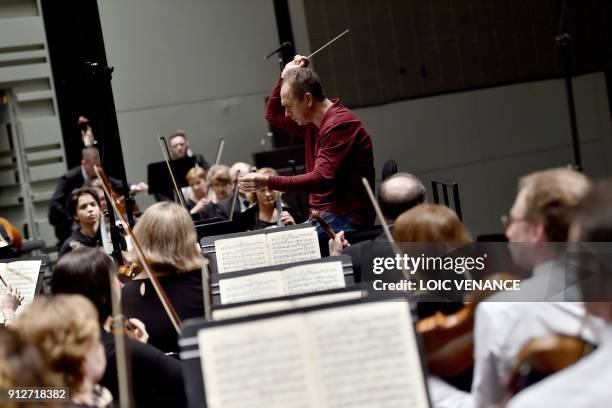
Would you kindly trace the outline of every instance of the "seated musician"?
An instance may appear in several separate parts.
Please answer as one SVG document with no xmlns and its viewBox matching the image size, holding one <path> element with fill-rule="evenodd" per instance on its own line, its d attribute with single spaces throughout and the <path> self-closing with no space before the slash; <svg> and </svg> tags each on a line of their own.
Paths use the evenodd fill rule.
<svg viewBox="0 0 612 408">
<path fill-rule="evenodd" d="M 476 309 L 475 331 L 474 335 L 475 359 L 472 393 L 475 406 L 487 406 L 500 403 L 509 396 L 505 388 L 517 356 L 526 342 L 532 338 L 554 333 L 580 337 L 592 343 L 596 342 L 595 329 L 589 325 L 582 325 L 585 312 L 583 304 L 576 302 L 503 302 L 498 300 L 506 299 L 506 293 L 498 293 L 485 302 L 481 302 Z M 528 243 L 565 242 L 575 208 L 588 191 L 590 183 L 585 175 L 562 167 L 533 173 L 519 180 L 518 193 L 506 223 L 506 235 L 511 243 L 526 243 L 518 246 L 510 246 L 510 251 L 515 262 L 526 269 L 532 270 L 532 277 L 520 283 L 527 289 L 543 280 L 549 282 L 563 281 L 562 266 L 557 264 L 552 257 L 541 257 L 537 259 L 525 252 Z"/>
<path fill-rule="evenodd" d="M 225 219 L 229 218 L 229 214 L 225 214 L 219 204 L 225 199 L 231 199 L 232 185 L 228 166 L 222 165 L 214 165 L 208 170 L 207 177 L 207 182 L 209 186 L 213 191 L 213 195 L 210 203 L 203 208 L 204 218 L 210 218 L 219 217 Z"/>
<path fill-rule="evenodd" d="M 195 220 L 205 218 L 204 209 L 211 201 L 208 197 L 208 185 L 206 179 L 206 172 L 202 167 L 196 166 L 189 170 L 186 175 L 186 179 L 191 189 L 191 194 L 186 203 L 192 217 Z"/>
<path fill-rule="evenodd" d="M 97 192 L 91 188 L 84 187 L 73 190 L 70 194 L 67 201 L 68 211 L 77 223 L 79 228 L 73 231 L 70 236 L 63 244 L 59 253 L 60 257 L 73 249 L 85 246 L 88 247 L 102 247 L 102 242 L 100 232 L 100 222 L 101 218 L 100 205 Z"/>
<path fill-rule="evenodd" d="M 252 171 L 252 166 L 247 163 L 241 162 L 236 162 L 230 167 L 229 172 L 232 183 L 232 188 L 234 189 L 238 188 L 238 175 L 245 175 Z M 251 205 L 245 193 L 239 190 L 235 197 L 235 204 L 233 204 L 234 218 L 239 214 L 247 210 Z M 234 194 L 230 194 L 229 196 L 221 200 L 219 200 L 218 205 L 221 217 L 226 219 L 230 219 L 230 213 L 232 210 L 232 201 L 234 198 Z"/>
<path fill-rule="evenodd" d="M 392 232 L 396 220 L 402 213 L 416 206 L 425 202 L 427 198 L 427 193 L 422 181 L 411 173 L 397 173 L 387 178 L 381 185 L 378 193 L 377 200 L 386 221 Z M 344 254 L 351 256 L 354 272 L 356 277 L 360 278 L 361 274 L 362 254 L 364 245 L 367 245 L 372 242 L 377 243 L 388 242 L 387 238 L 384 232 L 383 232 L 371 241 L 362 241 L 347 247 L 348 242 L 344 239 L 344 231 L 339 231 L 336 235 L 335 240 L 329 240 L 329 250 L 331 256 L 336 256 Z"/>
<path fill-rule="evenodd" d="M 264 229 L 272 226 L 276 226 L 279 215 L 276 208 L 276 201 L 280 192 L 270 189 L 266 187 L 253 193 L 247 193 L 247 197 L 252 206 L 239 215 L 240 222 L 246 230 L 255 230 Z M 283 211 L 280 215 L 282 225 L 295 225 L 295 220 L 291 213 L 293 211 L 287 207 L 283 207 Z M 256 173 L 266 175 L 278 175 L 277 171 L 271 168 L 266 167 L 257 170 Z"/>
<path fill-rule="evenodd" d="M 134 230 L 134 236 L 141 246 L 145 256 L 181 319 L 200 317 L 204 316 L 204 311 L 201 269 L 207 264 L 197 244 L 197 235 L 191 218 L 187 210 L 177 204 L 169 202 L 161 202 L 153 205 L 144 212 Z M 165 352 L 178 352 L 177 334 L 158 297 L 145 271 L 141 270 L 139 274 L 122 289 L 122 302 L 125 316 L 137 318 L 145 323 L 150 336 L 149 343 Z M 136 261 L 136 254 L 132 252 L 128 254 L 129 260 Z"/>
<path fill-rule="evenodd" d="M 40 355 L 37 349 L 26 339 L 21 338 L 17 332 L 9 328 L 0 327 L 0 389 L 4 390 L 19 387 L 57 387 L 62 385 L 56 376 L 46 368 Z M 4 401 L 2 406 L 5 408 L 17 408 L 26 406 L 31 407 L 37 407 L 37 405 L 31 404 L 26 405 L 18 402 L 12 403 Z"/>
<path fill-rule="evenodd" d="M 511 408 L 546 407 L 608 407 L 612 398 L 612 390 L 610 386 L 612 377 L 612 274 L 599 262 L 584 264 L 592 274 L 580 284 L 587 312 L 602 319 L 605 323 L 605 330 L 601 333 L 599 347 L 589 355 L 583 358 L 573 365 L 520 392 L 506 405 Z M 571 242 L 612 242 L 612 182 L 608 181 L 595 185 L 593 189 L 584 199 L 578 209 L 570 230 L 569 237 Z"/>
<path fill-rule="evenodd" d="M 56 377 L 60 385 L 69 388 L 70 407 L 110 407 L 112 403 L 112 396 L 108 390 L 98 384 L 104 373 L 106 365 L 104 349 L 100 341 L 100 329 L 96 309 L 88 299 L 79 295 L 61 295 L 53 297 L 41 297 L 36 299 L 24 311 L 11 327 L 18 332 L 20 336 L 33 344 L 42 358 L 46 370 Z"/>
<path fill-rule="evenodd" d="M 51 284 L 52 294 L 80 294 L 92 301 L 98 312 L 99 322 L 102 327 L 101 336 L 108 364 L 100 384 L 108 388 L 118 401 L 118 387 L 115 339 L 110 330 L 112 310 L 111 303 L 111 286 L 109 276 L 116 276 L 118 270 L 111 258 L 99 251 L 88 248 L 78 248 L 60 259 L 53 269 Z M 186 406 L 180 361 L 165 354 L 153 346 L 145 343 L 148 337 L 144 324 L 136 319 L 130 317 L 129 321 L 136 329 L 127 331 L 126 345 L 132 373 L 132 390 L 136 405 L 140 407 L 157 406 Z M 117 290 L 120 284 L 116 280 Z"/>
</svg>

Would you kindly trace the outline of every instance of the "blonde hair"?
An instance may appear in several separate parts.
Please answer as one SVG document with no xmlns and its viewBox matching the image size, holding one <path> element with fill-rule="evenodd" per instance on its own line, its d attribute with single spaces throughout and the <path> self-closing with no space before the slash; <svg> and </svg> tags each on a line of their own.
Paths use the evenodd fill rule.
<svg viewBox="0 0 612 408">
<path fill-rule="evenodd" d="M 591 184 L 588 178 L 580 172 L 566 168 L 555 168 L 532 173 L 520 179 L 518 188 L 519 192 L 525 190 L 525 218 L 530 221 L 542 221 L 549 241 L 554 242 L 566 242 L 569 228 L 573 218 L 575 209 L 588 192 Z"/>
<path fill-rule="evenodd" d="M 146 258 L 154 270 L 166 272 L 186 272 L 202 268 L 207 262 L 202 255 L 197 244 L 197 236 L 192 219 L 188 211 L 176 203 L 168 202 L 161 202 L 153 205 L 145 211 L 134 228 L 134 235 L 141 247 Z M 138 256 L 132 251 L 128 254 L 129 260 L 136 261 Z"/>
<path fill-rule="evenodd" d="M 266 175 L 279 176 L 278 172 L 274 169 L 269 167 L 264 167 L 255 171 L 256 173 Z M 246 197 L 248 201 L 252 204 L 257 202 L 256 193 L 246 193 Z"/>
<path fill-rule="evenodd" d="M 196 166 L 190 169 L 187 173 L 185 177 L 187 182 L 190 184 L 200 179 L 206 180 L 206 171 L 201 167 L 196 165 Z"/>
<path fill-rule="evenodd" d="M 469 232 L 459 219 L 454 211 L 445 206 L 434 204 L 421 204 L 401 214 L 397 219 L 394 225 L 394 238 L 399 242 L 443 242 L 466 243 L 473 241 Z"/>
<path fill-rule="evenodd" d="M 46 367 L 60 378 L 73 392 L 79 389 L 84 379 L 84 363 L 89 353 L 100 342 L 100 329 L 97 311 L 91 302 L 82 295 L 58 295 L 53 297 L 45 296 L 35 299 L 33 303 L 25 309 L 21 315 L 14 323 L 12 328 L 16 330 L 23 339 L 27 339 L 38 351 Z"/>
<path fill-rule="evenodd" d="M 212 165 L 208 171 L 207 177 L 207 181 L 210 185 L 213 181 L 218 181 L 226 183 L 231 185 L 231 180 L 229 171 L 229 167 L 225 165 Z"/>
</svg>

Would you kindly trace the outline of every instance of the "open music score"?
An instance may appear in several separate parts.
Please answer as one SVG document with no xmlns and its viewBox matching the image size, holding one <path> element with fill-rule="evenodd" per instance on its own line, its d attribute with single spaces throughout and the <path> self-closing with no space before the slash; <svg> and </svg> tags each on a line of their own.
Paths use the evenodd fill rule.
<svg viewBox="0 0 612 408">
<path fill-rule="evenodd" d="M 212 318 L 217 321 L 222 320 L 245 317 L 254 315 L 286 310 L 290 310 L 304 307 L 320 305 L 328 303 L 334 303 L 359 299 L 364 295 L 362 291 L 357 289 L 342 292 L 318 294 L 310 296 L 303 296 L 290 299 L 286 299 L 267 301 L 261 301 L 248 304 L 237 305 L 224 308 L 218 308 L 212 311 Z"/>
<path fill-rule="evenodd" d="M 41 260 L 26 260 L 24 261 L 16 261 L 8 263 L 0 263 L 0 274 L 6 283 L 19 290 L 24 298 L 21 304 L 16 311 L 17 316 L 33 301 L 35 293 L 42 262 Z M 4 285 L 0 285 L 0 293 L 4 293 L 6 289 Z M 4 320 L 0 313 L 0 321 Z"/>
<path fill-rule="evenodd" d="M 339 259 L 339 261 L 310 263 L 286 268 L 282 270 L 274 270 L 232 278 L 220 278 L 219 285 L 221 303 L 226 304 L 265 299 L 316 292 L 346 287 L 342 263 Z"/>
<path fill-rule="evenodd" d="M 216 240 L 214 244 L 216 256 L 218 273 L 222 274 L 228 272 L 302 261 L 321 258 L 318 242 L 318 238 L 314 227 L 307 228 L 294 228 L 275 232 L 271 230 L 270 232 Z"/>
<path fill-rule="evenodd" d="M 251 408 L 333 407 L 342 406 L 361 408 L 376 406 L 418 408 L 429 406 L 422 364 L 408 305 L 404 299 L 388 302 L 371 302 L 326 306 L 313 310 L 299 311 L 272 317 L 266 316 L 207 326 L 197 332 L 207 408 L 235 408 L 243 406 L 245 400 Z"/>
</svg>

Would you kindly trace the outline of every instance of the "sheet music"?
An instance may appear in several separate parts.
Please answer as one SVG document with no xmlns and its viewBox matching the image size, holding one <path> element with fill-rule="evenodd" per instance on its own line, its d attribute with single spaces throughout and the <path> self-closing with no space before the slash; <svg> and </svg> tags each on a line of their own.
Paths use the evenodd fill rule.
<svg viewBox="0 0 612 408">
<path fill-rule="evenodd" d="M 361 408 L 381 407 L 390 408 L 422 408 L 429 407 L 423 373 L 408 306 L 404 301 L 357 304 L 328 309 L 234 324 L 200 330 L 198 337 L 208 406 L 212 408 L 281 408 L 338 408 L 342 407 Z"/>
<path fill-rule="evenodd" d="M 285 295 L 285 286 L 281 271 L 271 271 L 262 273 L 227 279 L 220 279 L 219 284 L 221 303 L 226 304 L 279 297 Z"/>
<path fill-rule="evenodd" d="M 341 261 L 335 261 L 333 262 L 326 262 L 302 265 L 288 268 L 283 271 L 286 283 L 287 295 L 296 295 L 306 293 L 310 293 L 346 287 Z"/>
<path fill-rule="evenodd" d="M 248 316 L 290 309 L 293 307 L 293 302 L 286 300 L 288 301 L 276 301 L 264 302 L 253 304 L 220 309 L 213 310 L 212 313 L 213 320 L 223 320 Z"/>
<path fill-rule="evenodd" d="M 271 265 L 275 265 L 302 261 L 321 258 L 317 235 L 314 227 L 308 228 L 292 229 L 280 232 L 267 234 L 268 245 L 270 252 L 270 259 Z"/>
<path fill-rule="evenodd" d="M 304 327 L 303 319 L 288 316 L 274 319 L 251 322 L 200 330 L 198 337 L 207 402 L 208 408 L 292 408 L 321 407 L 312 399 L 316 396 L 315 387 L 315 377 L 309 367 L 306 339 L 302 334 Z"/>
<path fill-rule="evenodd" d="M 215 249 L 217 261 L 217 266 L 219 274 L 226 272 L 257 268 L 271 265 L 268 253 L 268 248 L 267 239 L 265 234 L 259 234 L 241 237 L 223 239 L 215 241 Z"/>
<path fill-rule="evenodd" d="M 305 297 L 288 300 L 261 302 L 253 304 L 213 310 L 212 315 L 214 320 L 223 320 L 273 312 L 278 311 L 317 305 L 322 304 L 339 302 L 358 299 L 362 296 L 361 291 L 356 290 L 346 292 L 325 294 Z"/>
<path fill-rule="evenodd" d="M 428 401 L 418 348 L 415 338 L 408 306 L 405 302 L 400 301 L 368 303 L 311 312 L 308 319 L 312 322 L 312 341 L 317 347 L 318 358 L 315 362 L 322 397 L 328 407 L 348 407 L 355 408 L 388 407 L 417 408 L 428 407 Z"/>
<path fill-rule="evenodd" d="M 27 261 L 17 261 L 6 264 L 0 264 L 0 273 L 6 282 L 20 291 L 24 298 L 21 304 L 16 311 L 16 315 L 18 315 L 33 301 L 36 289 L 36 286 L 42 262 L 39 260 L 29 260 Z M 2 294 L 6 288 L 5 289 L 2 284 Z"/>
</svg>

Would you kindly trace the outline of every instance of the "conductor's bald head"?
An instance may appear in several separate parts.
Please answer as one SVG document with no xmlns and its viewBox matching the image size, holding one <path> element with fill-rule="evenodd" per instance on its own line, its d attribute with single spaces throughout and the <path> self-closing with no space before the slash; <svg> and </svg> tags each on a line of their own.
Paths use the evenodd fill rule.
<svg viewBox="0 0 612 408">
<path fill-rule="evenodd" d="M 378 193 L 378 201 L 382 212 L 386 220 L 393 223 L 398 216 L 404 212 L 426 201 L 426 190 L 422 182 L 414 175 L 407 173 L 396 173 L 384 181 Z"/>
</svg>

